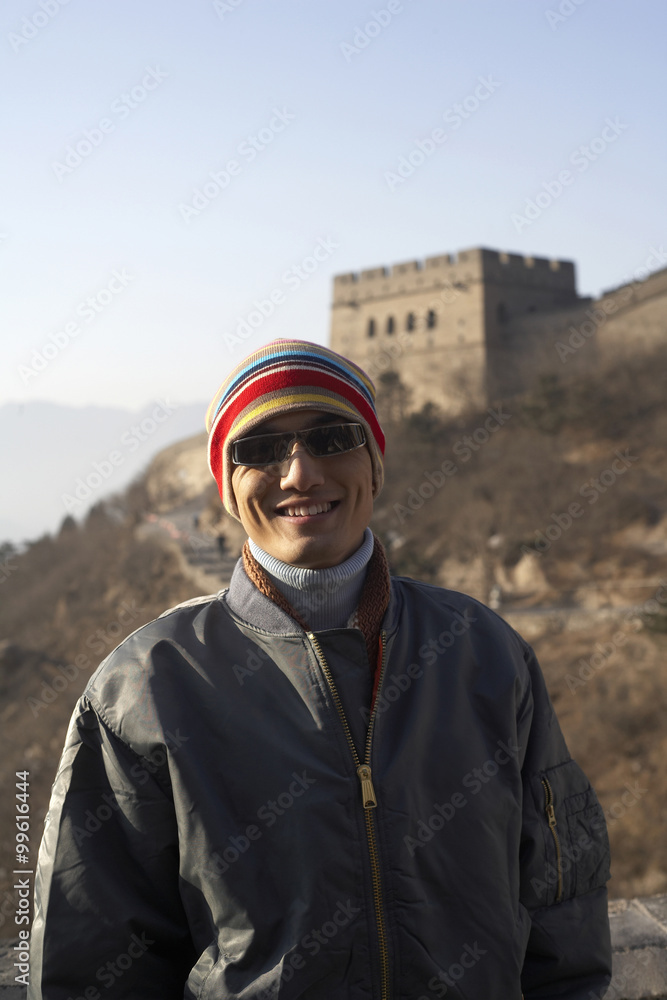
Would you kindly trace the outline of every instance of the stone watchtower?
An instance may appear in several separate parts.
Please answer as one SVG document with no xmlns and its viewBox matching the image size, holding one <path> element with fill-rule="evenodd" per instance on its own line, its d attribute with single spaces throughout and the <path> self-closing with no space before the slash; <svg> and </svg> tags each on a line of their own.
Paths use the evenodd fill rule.
<svg viewBox="0 0 667 1000">
<path fill-rule="evenodd" d="M 578 311 L 583 301 L 576 295 L 574 263 L 515 255 L 482 248 L 473 249 L 334 277 L 331 335 L 331 347 L 356 362 L 376 381 L 384 372 L 394 371 L 411 392 L 410 409 L 418 409 L 429 399 L 452 415 L 471 405 L 480 406 L 523 389 L 539 364 L 548 327 L 538 321 L 539 314 Z"/>
</svg>

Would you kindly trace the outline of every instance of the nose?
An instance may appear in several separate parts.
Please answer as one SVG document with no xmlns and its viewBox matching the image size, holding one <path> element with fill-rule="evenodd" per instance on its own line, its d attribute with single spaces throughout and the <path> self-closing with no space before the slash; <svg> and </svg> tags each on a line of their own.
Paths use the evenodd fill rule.
<svg viewBox="0 0 667 1000">
<path fill-rule="evenodd" d="M 285 459 L 280 468 L 280 487 L 284 490 L 292 489 L 304 494 L 314 486 L 321 485 L 325 482 L 321 466 L 322 460 L 314 457 L 309 453 L 301 441 L 296 440 L 292 448 L 291 454 Z"/>
</svg>

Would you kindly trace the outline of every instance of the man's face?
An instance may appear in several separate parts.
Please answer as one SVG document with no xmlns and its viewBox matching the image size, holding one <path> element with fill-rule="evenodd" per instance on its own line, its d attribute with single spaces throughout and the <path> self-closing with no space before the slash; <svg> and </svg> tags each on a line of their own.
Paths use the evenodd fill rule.
<svg viewBox="0 0 667 1000">
<path fill-rule="evenodd" d="M 372 464 L 367 445 L 346 453 L 318 458 L 311 456 L 301 441 L 297 441 L 290 457 L 281 467 L 262 468 L 235 466 L 232 475 L 232 483 L 242 524 L 251 539 L 269 554 L 291 565 L 314 569 L 334 566 L 344 561 L 359 548 L 372 513 Z M 326 424 L 342 422 L 340 417 L 314 410 L 302 410 L 276 416 L 253 429 L 252 435 L 305 429 Z M 304 508 L 323 507 L 320 513 L 305 513 Z"/>
</svg>

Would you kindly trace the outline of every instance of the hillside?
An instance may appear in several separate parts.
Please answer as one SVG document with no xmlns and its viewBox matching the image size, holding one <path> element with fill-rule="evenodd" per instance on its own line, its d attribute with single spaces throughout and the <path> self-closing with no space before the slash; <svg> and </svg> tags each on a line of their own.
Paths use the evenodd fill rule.
<svg viewBox="0 0 667 1000">
<path fill-rule="evenodd" d="M 611 893 L 619 898 L 667 890 L 667 847 L 662 833 L 667 815 L 667 780 L 662 763 L 667 753 L 665 663 L 667 648 L 667 358 L 663 355 L 602 373 L 595 381 L 544 382 L 537 392 L 447 421 L 433 405 L 410 415 L 399 379 L 383 378 L 380 402 L 388 438 L 386 487 L 378 501 L 373 526 L 387 546 L 393 572 L 412 575 L 473 594 L 496 608 L 535 645 L 570 747 L 596 785 L 609 820 L 614 862 Z M 205 461 L 203 434 L 162 451 L 129 490 L 95 507 L 81 524 L 66 518 L 57 534 L 36 540 L 20 555 L 4 550 L 0 616 L 0 678 L 3 767 L 1 785 L 0 899 L 11 881 L 13 830 L 10 795 L 16 769 L 31 771 L 32 851 L 36 853 L 50 788 L 71 710 L 93 669 L 124 636 L 180 600 L 217 589 L 227 579 L 244 537 L 239 525 L 224 515 Z M 0 935 L 15 927 L 0 915 Z"/>
</svg>

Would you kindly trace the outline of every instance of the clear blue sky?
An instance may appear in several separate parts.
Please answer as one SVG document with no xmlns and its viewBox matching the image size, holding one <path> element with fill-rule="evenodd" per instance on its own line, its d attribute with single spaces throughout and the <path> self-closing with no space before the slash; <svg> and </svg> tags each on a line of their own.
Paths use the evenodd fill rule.
<svg viewBox="0 0 667 1000">
<path fill-rule="evenodd" d="M 665 196 L 664 40 L 667 35 L 667 8 L 655 0 L 420 0 L 320 3 L 299 0 L 110 1 L 5 0 L 0 11 L 0 43 L 4 45 L 0 82 L 5 99 L 0 246 L 4 345 L 0 402 L 39 399 L 68 403 L 138 407 L 157 398 L 207 402 L 233 362 L 270 338 L 291 335 L 327 342 L 332 274 L 480 245 L 577 261 L 580 292 L 592 294 L 621 282 L 667 239 Z M 285 297 L 236 352 L 224 342 L 240 319 L 277 288 Z M 390 184 L 386 176 L 438 127 L 447 138 L 403 184 Z M 566 168 L 574 179 L 533 222 L 517 227 L 515 216 Z M 283 279 L 321 241 L 323 261 L 304 282 Z M 42 372 L 21 376 L 53 334 L 61 340 Z M 196 216 L 184 209 L 207 181 L 214 194 Z M 223 191 L 209 179 L 232 159 L 238 167 Z M 272 139 L 250 156 L 248 135 Z M 583 170 L 580 145 L 599 150 Z M 69 145 L 90 154 L 65 162 Z M 458 103 L 472 109 L 465 120 L 453 110 Z M 93 295 L 99 313 L 84 305 Z"/>
</svg>

